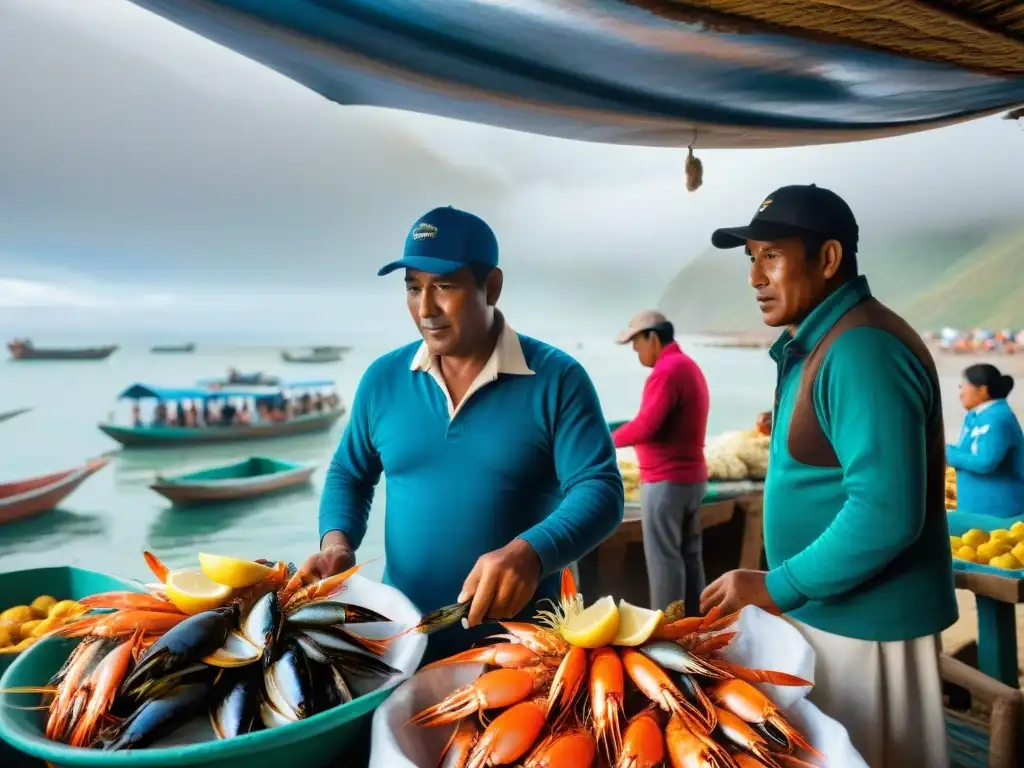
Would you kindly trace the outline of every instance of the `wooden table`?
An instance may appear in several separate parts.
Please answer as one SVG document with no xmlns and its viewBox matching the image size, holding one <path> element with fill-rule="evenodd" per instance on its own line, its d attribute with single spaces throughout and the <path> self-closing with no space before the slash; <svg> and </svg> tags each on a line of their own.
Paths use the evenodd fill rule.
<svg viewBox="0 0 1024 768">
<path fill-rule="evenodd" d="M 957 588 L 971 591 L 975 595 L 978 618 L 978 668 L 987 675 L 1016 689 L 1020 687 L 1017 650 L 1017 634 L 1015 606 L 1024 602 L 1024 580 L 983 573 L 964 571 L 955 571 L 955 582 Z"/>
<path fill-rule="evenodd" d="M 719 499 L 704 504 L 701 509 L 701 522 L 704 530 L 732 522 L 739 515 L 742 521 L 742 532 L 738 562 L 739 568 L 760 569 L 763 544 L 762 518 L 763 496 L 760 484 L 747 483 L 736 495 L 730 495 L 727 490 Z M 616 532 L 602 543 L 596 552 L 599 593 L 621 596 L 622 574 L 627 571 L 627 549 L 634 544 L 643 543 L 639 505 L 627 503 L 623 520 Z"/>
</svg>

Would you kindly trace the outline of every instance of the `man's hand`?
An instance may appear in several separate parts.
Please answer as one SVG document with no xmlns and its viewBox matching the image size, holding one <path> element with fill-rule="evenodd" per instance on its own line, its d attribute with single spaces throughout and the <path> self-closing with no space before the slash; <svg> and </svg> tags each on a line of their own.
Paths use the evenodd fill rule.
<svg viewBox="0 0 1024 768">
<path fill-rule="evenodd" d="M 488 619 L 503 619 L 513 617 L 524 609 L 535 593 L 541 576 L 541 564 L 539 556 L 526 541 L 517 538 L 504 547 L 481 556 L 466 579 L 457 601 L 461 603 L 473 599 L 467 619 L 469 626 L 476 626 Z"/>
<path fill-rule="evenodd" d="M 330 531 L 324 537 L 321 551 L 309 557 L 298 571 L 304 585 L 341 573 L 354 565 L 356 561 L 355 553 L 344 534 L 339 531 Z"/>
<path fill-rule="evenodd" d="M 706 587 L 701 596 L 700 613 L 705 614 L 717 605 L 726 615 L 738 611 L 748 605 L 753 605 L 775 615 L 781 615 L 781 611 L 771 598 L 766 586 L 766 572 L 753 570 L 735 570 L 726 573 Z"/>
</svg>

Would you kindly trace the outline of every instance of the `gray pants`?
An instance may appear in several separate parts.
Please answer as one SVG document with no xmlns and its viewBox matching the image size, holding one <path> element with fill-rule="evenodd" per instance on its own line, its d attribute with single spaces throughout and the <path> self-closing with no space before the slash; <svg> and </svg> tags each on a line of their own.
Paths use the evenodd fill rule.
<svg viewBox="0 0 1024 768">
<path fill-rule="evenodd" d="M 643 542 L 649 581 L 651 607 L 662 610 L 675 600 L 685 600 L 687 615 L 699 615 L 700 596 L 706 585 L 702 553 L 702 531 L 699 508 L 707 490 L 707 483 L 685 484 L 668 482 L 640 485 Z"/>
</svg>

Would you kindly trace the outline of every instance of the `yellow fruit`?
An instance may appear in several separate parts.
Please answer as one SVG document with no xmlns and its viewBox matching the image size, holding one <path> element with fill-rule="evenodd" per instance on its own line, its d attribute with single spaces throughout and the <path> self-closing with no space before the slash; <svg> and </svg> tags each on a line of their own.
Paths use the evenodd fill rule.
<svg viewBox="0 0 1024 768">
<path fill-rule="evenodd" d="M 261 582 L 272 572 L 270 567 L 252 561 L 199 552 L 198 557 L 202 572 L 215 583 L 233 588 L 244 588 Z"/>
<path fill-rule="evenodd" d="M 15 640 L 10 630 L 5 626 L 0 626 L 0 648 L 4 648 L 13 644 Z"/>
<path fill-rule="evenodd" d="M 87 611 L 87 608 L 72 600 L 61 600 L 52 606 L 48 614 L 48 618 L 56 618 L 60 619 L 78 616 Z"/>
<path fill-rule="evenodd" d="M 218 607 L 230 598 L 232 591 L 230 587 L 216 583 L 199 569 L 181 569 L 168 574 L 165 586 L 168 598 L 182 612 L 191 615 Z"/>
<path fill-rule="evenodd" d="M 961 536 L 963 543 L 968 546 L 975 547 L 988 541 L 990 537 L 988 533 L 979 529 L 971 529 Z"/>
<path fill-rule="evenodd" d="M 1010 527 L 1010 531 L 1014 533 L 1018 536 L 1024 538 L 1024 521 L 1015 521 Z"/>
<path fill-rule="evenodd" d="M 21 625 L 20 624 L 37 618 L 32 608 L 26 605 L 19 605 L 7 609 L 0 613 L 0 623 Z"/>
<path fill-rule="evenodd" d="M 51 608 L 58 602 L 54 597 L 47 595 L 42 595 L 33 600 L 30 606 L 38 619 L 43 619 L 47 617 Z"/>
<path fill-rule="evenodd" d="M 992 540 L 976 546 L 976 551 L 979 561 L 987 562 L 998 556 L 1003 555 L 1009 552 L 1011 548 L 1011 544 L 1003 540 Z"/>
<path fill-rule="evenodd" d="M 1011 531 L 1007 529 L 995 529 L 990 532 L 989 537 L 990 541 L 1004 540 L 1011 537 Z"/>
<path fill-rule="evenodd" d="M 29 637 L 21 640 L 16 644 L 0 648 L 0 654 L 14 654 L 19 653 L 32 645 L 37 639 L 33 637 Z"/>
<path fill-rule="evenodd" d="M 663 612 L 659 610 L 653 610 L 632 605 L 621 599 L 618 606 L 619 620 L 618 632 L 612 644 L 623 646 L 638 646 L 647 641 L 659 625 L 663 616 Z"/>
<path fill-rule="evenodd" d="M 19 635 L 20 639 L 23 639 L 34 636 L 33 632 L 42 621 L 43 620 L 37 619 L 36 620 L 28 621 L 20 625 L 19 630 Z"/>
<path fill-rule="evenodd" d="M 1011 554 L 1024 564 L 1024 541 L 1015 545 L 1011 550 Z"/>
<path fill-rule="evenodd" d="M 569 643 L 579 647 L 592 649 L 611 644 L 618 634 L 620 621 L 619 612 L 613 598 L 609 596 L 601 598 L 579 614 L 569 620 L 562 630 L 562 636 Z"/>
<path fill-rule="evenodd" d="M 1002 554 L 992 559 L 988 564 L 1000 568 L 1012 570 L 1018 570 L 1024 567 L 1012 554 Z"/>
<path fill-rule="evenodd" d="M 977 551 L 972 546 L 965 545 L 958 550 L 955 554 L 956 557 L 967 562 L 978 562 Z"/>
<path fill-rule="evenodd" d="M 48 617 L 48 618 L 41 620 L 32 631 L 31 635 L 39 639 L 62 623 L 63 619 L 52 617 Z"/>
<path fill-rule="evenodd" d="M 961 537 L 951 535 L 950 540 L 951 548 L 954 552 L 964 546 L 964 543 Z"/>
</svg>

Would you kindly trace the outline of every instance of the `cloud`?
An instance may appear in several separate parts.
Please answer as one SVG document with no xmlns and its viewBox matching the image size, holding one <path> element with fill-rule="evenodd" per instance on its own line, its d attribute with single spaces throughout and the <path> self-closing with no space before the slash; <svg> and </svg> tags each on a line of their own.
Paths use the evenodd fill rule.
<svg viewBox="0 0 1024 768">
<path fill-rule="evenodd" d="M 68 308 L 102 310 L 112 310 L 115 305 L 111 301 L 66 287 L 42 282 L 12 278 L 0 278 L 0 308 Z"/>
</svg>

